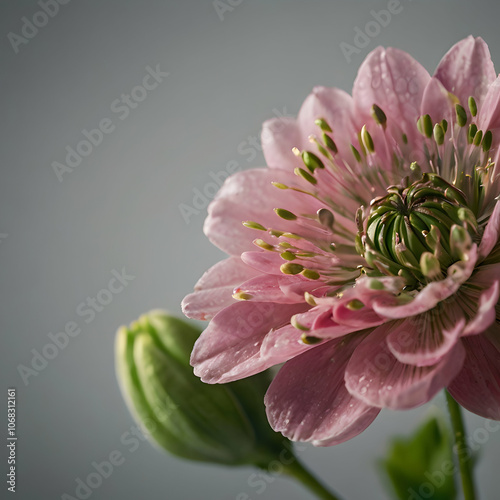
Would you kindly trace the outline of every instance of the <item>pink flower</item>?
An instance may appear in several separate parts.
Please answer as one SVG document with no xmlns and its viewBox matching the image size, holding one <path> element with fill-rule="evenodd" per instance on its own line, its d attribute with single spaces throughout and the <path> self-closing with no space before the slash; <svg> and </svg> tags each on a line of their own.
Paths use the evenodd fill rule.
<svg viewBox="0 0 500 500">
<path fill-rule="evenodd" d="M 301 108 L 297 119 L 277 118 L 263 124 L 262 143 L 268 168 L 243 171 L 228 178 L 208 210 L 204 233 L 230 257 L 209 269 L 182 303 L 186 316 L 211 321 L 195 345 L 191 360 L 196 374 L 208 383 L 223 383 L 246 377 L 280 363 L 285 363 L 268 389 L 265 401 L 271 426 L 289 438 L 324 446 L 340 443 L 362 432 L 376 417 L 381 408 L 409 409 L 426 403 L 445 386 L 462 407 L 487 418 L 500 420 L 500 318 L 498 306 L 500 271 L 500 175 L 500 86 L 484 40 L 470 37 L 453 46 L 440 63 L 433 77 L 406 52 L 380 47 L 371 52 L 361 66 L 351 95 L 334 88 L 316 87 Z"/>
</svg>

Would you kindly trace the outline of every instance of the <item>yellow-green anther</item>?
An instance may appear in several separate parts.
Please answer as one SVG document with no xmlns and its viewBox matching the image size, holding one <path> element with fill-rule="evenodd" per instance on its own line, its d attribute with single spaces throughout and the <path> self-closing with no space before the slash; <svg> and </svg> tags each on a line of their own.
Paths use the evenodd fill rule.
<svg viewBox="0 0 500 500">
<path fill-rule="evenodd" d="M 320 224 L 326 227 L 331 228 L 332 228 L 335 221 L 335 218 L 333 213 L 329 210 L 325 208 L 321 208 L 323 209 L 319 209 L 317 213 Z"/>
<path fill-rule="evenodd" d="M 320 278 L 320 274 L 317 272 L 313 270 L 308 269 L 304 269 L 301 273 L 303 276 L 307 278 L 312 280 L 316 280 Z"/>
<path fill-rule="evenodd" d="M 348 302 L 346 306 L 349 310 L 354 311 L 360 310 L 361 309 L 365 306 L 364 303 L 357 299 L 354 299 L 349 302 Z"/>
<path fill-rule="evenodd" d="M 363 125 L 361 132 L 361 135 L 363 143 L 365 147 L 368 152 L 373 153 L 375 150 L 373 140 L 370 134 L 366 128 L 366 125 Z"/>
<path fill-rule="evenodd" d="M 307 327 L 298 322 L 298 321 L 295 314 L 294 316 L 291 317 L 290 322 L 293 327 L 299 330 L 304 331 L 308 331 L 311 329 Z"/>
<path fill-rule="evenodd" d="M 283 259 L 288 261 L 292 261 L 296 259 L 296 257 L 292 252 L 286 251 L 282 253 L 281 252 L 280 257 Z"/>
<path fill-rule="evenodd" d="M 332 132 L 332 130 L 328 123 L 322 118 L 315 120 L 315 124 L 320 127 L 320 129 L 324 132 Z"/>
<path fill-rule="evenodd" d="M 423 120 L 423 116 L 420 116 L 417 120 L 417 128 L 419 132 L 423 135 L 424 135 Z"/>
<path fill-rule="evenodd" d="M 293 233 L 287 232 L 286 232 L 282 234 L 282 236 L 287 238 L 300 240 L 302 238 L 298 235 Z"/>
<path fill-rule="evenodd" d="M 475 146 L 479 146 L 481 144 L 483 136 L 483 132 L 480 130 L 478 130 L 474 137 L 473 142 L 473 143 Z"/>
<path fill-rule="evenodd" d="M 293 170 L 296 175 L 301 177 L 308 182 L 314 185 L 317 184 L 317 179 L 304 169 L 298 167 Z"/>
<path fill-rule="evenodd" d="M 422 117 L 422 125 L 424 134 L 427 138 L 431 138 L 433 134 L 433 127 L 432 120 L 429 114 L 427 114 Z"/>
<path fill-rule="evenodd" d="M 317 344 L 323 341 L 323 339 L 316 337 L 312 336 L 302 335 L 301 340 L 304 344 L 308 345 L 312 345 Z"/>
<path fill-rule="evenodd" d="M 265 250 L 272 251 L 274 251 L 275 250 L 273 245 L 269 244 L 263 240 L 261 239 L 255 239 L 253 242 L 255 245 Z"/>
<path fill-rule="evenodd" d="M 278 238 L 282 236 L 284 233 L 281 231 L 279 231 L 271 229 L 267 232 L 271 235 Z"/>
<path fill-rule="evenodd" d="M 338 151 L 338 149 L 334 141 L 330 136 L 325 133 L 323 133 L 322 136 L 324 142 L 327 147 L 332 153 L 336 154 Z"/>
<path fill-rule="evenodd" d="M 423 252 L 420 258 L 420 268 L 423 275 L 432 280 L 442 275 L 441 266 L 440 261 L 432 253 L 428 252 Z"/>
<path fill-rule="evenodd" d="M 275 208 L 274 210 L 277 215 L 281 218 L 287 220 L 296 220 L 297 216 L 291 212 L 287 210 L 280 208 Z"/>
<path fill-rule="evenodd" d="M 232 295 L 233 298 L 237 300 L 244 301 L 249 300 L 253 298 L 254 297 L 250 294 L 242 292 L 237 292 Z"/>
<path fill-rule="evenodd" d="M 473 141 L 478 129 L 476 124 L 472 123 L 473 124 L 470 124 L 468 132 L 468 140 L 469 144 L 472 144 Z"/>
<path fill-rule="evenodd" d="M 358 150 L 351 144 L 351 150 L 357 162 L 361 162 L 361 156 Z"/>
<path fill-rule="evenodd" d="M 253 221 L 243 221 L 242 223 L 245 227 L 253 229 L 265 231 L 267 230 L 265 227 L 258 223 Z"/>
<path fill-rule="evenodd" d="M 306 151 L 302 151 L 302 158 L 304 165 L 308 168 L 310 172 L 314 172 L 315 169 L 320 168 L 318 169 L 322 169 L 324 168 L 324 164 L 323 163 L 314 153 Z"/>
<path fill-rule="evenodd" d="M 441 125 L 442 124 L 436 123 L 434 127 L 433 133 L 435 141 L 436 141 L 437 145 L 442 145 L 444 142 L 445 137 L 445 133 Z"/>
<path fill-rule="evenodd" d="M 448 127 L 448 123 L 446 119 L 444 119 L 441 121 L 441 125 L 445 133 L 446 134 Z"/>
<path fill-rule="evenodd" d="M 275 187 L 279 189 L 289 189 L 289 187 L 281 183 L 275 182 L 271 182 L 271 184 Z"/>
<path fill-rule="evenodd" d="M 458 125 L 461 127 L 465 126 L 467 122 L 467 114 L 465 110 L 460 104 L 456 104 L 455 107 L 456 114 L 457 120 Z"/>
<path fill-rule="evenodd" d="M 373 118 L 377 124 L 383 126 L 383 128 L 386 128 L 387 118 L 385 114 L 381 108 L 377 105 L 375 103 L 372 107 L 371 112 Z"/>
<path fill-rule="evenodd" d="M 280 246 L 283 248 L 291 248 L 293 247 L 290 243 L 286 242 L 280 242 L 279 245 Z"/>
<path fill-rule="evenodd" d="M 368 284 L 369 288 L 373 290 L 383 290 L 385 287 L 385 285 L 380 281 L 376 279 L 370 279 L 369 283 Z"/>
<path fill-rule="evenodd" d="M 308 292 L 305 292 L 304 294 L 304 298 L 307 303 L 312 306 L 315 307 L 317 304 L 313 295 Z"/>
<path fill-rule="evenodd" d="M 405 145 L 408 144 L 408 139 L 407 135 L 403 133 L 402 136 L 402 140 Z"/>
<path fill-rule="evenodd" d="M 470 96 L 468 100 L 468 103 L 471 114 L 474 118 L 477 114 L 477 107 L 475 99 L 471 96 Z"/>
<path fill-rule="evenodd" d="M 486 152 L 490 150 L 492 145 L 492 139 L 493 139 L 491 130 L 487 130 L 484 134 L 482 144 L 482 148 L 484 152 Z"/>
<path fill-rule="evenodd" d="M 289 263 L 285 263 L 280 266 L 280 269 L 283 274 L 294 275 L 299 274 L 304 269 L 302 265 L 295 263 L 287 262 Z"/>
</svg>

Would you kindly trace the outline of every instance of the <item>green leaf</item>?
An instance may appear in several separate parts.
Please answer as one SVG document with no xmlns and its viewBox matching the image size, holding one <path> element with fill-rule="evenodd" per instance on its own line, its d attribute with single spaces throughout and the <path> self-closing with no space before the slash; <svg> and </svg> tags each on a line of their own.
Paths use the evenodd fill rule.
<svg viewBox="0 0 500 500">
<path fill-rule="evenodd" d="M 452 445 L 450 433 L 442 419 L 434 417 L 425 423 L 409 438 L 400 438 L 394 439 L 386 458 L 381 461 L 381 465 L 391 484 L 395 498 L 402 500 L 453 500 L 457 497 L 454 478 L 457 468 L 453 458 Z"/>
</svg>

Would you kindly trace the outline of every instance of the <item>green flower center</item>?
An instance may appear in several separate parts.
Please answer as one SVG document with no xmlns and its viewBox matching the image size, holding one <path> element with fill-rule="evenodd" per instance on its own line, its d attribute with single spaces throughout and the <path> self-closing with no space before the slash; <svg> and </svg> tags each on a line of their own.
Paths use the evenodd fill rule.
<svg viewBox="0 0 500 500">
<path fill-rule="evenodd" d="M 358 250 L 374 273 L 404 277 L 408 289 L 414 289 L 430 281 L 443 278 L 448 267 L 459 260 L 465 260 L 473 238 L 477 232 L 477 222 L 473 212 L 467 206 L 467 200 L 461 191 L 435 174 L 425 173 L 421 179 L 410 184 L 408 178 L 404 179 L 401 186 L 390 186 L 387 190 L 388 194 L 372 201 L 369 212 L 363 222 L 361 210 L 358 214 L 358 229 L 357 246 Z"/>
</svg>

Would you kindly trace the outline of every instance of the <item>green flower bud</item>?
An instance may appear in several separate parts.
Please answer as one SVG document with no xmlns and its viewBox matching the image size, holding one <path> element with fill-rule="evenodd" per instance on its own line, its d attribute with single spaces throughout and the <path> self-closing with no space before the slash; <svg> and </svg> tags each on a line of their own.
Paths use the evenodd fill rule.
<svg viewBox="0 0 500 500">
<path fill-rule="evenodd" d="M 128 407 L 153 441 L 174 455 L 187 459 L 229 465 L 252 464 L 263 467 L 278 456 L 283 447 L 283 437 L 272 430 L 267 422 L 263 401 L 270 379 L 265 373 L 240 381 L 222 385 L 207 385 L 193 374 L 189 361 L 191 351 L 200 331 L 194 327 L 161 311 L 152 311 L 127 327 L 122 327 L 117 331 L 116 348 L 116 367 L 119 384 Z"/>
</svg>

